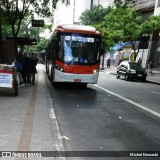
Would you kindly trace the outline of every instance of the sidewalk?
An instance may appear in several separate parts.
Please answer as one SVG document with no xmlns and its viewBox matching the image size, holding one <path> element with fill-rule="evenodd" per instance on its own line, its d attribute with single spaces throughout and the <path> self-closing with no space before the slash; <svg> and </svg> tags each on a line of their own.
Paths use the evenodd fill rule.
<svg viewBox="0 0 160 160">
<path fill-rule="evenodd" d="M 52 100 L 49 93 L 47 83 L 47 78 L 44 70 L 44 66 L 38 63 L 38 72 L 36 75 L 36 80 L 35 85 L 25 84 L 25 86 L 19 88 L 19 95 L 16 97 L 9 93 L 0 92 L 0 125 L 0 157 L 7 156 L 2 158 L 4 160 L 21 160 L 25 159 L 34 160 L 34 159 L 41 160 L 52 160 L 57 159 L 55 160 L 63 159 L 58 157 L 54 158 L 51 154 L 52 152 L 46 153 L 46 151 L 64 151 L 64 149 L 62 141 L 63 137 L 61 135 L 58 127 L 56 118 L 53 107 Z M 38 157 L 30 158 L 21 158 L 29 153 L 30 157 L 33 152 Z M 16 158 L 17 154 L 14 152 L 18 152 L 19 156 L 23 156 L 20 158 Z M 11 154 L 15 156 L 15 158 L 9 158 Z M 43 159 L 40 157 L 46 155 Z M 22 150 L 24 153 L 22 154 Z"/>
<path fill-rule="evenodd" d="M 147 74 L 147 76 L 146 80 L 151 83 L 160 84 L 160 71 L 154 70 L 153 69 L 153 74 L 151 75 L 152 74 Z M 105 72 L 108 73 L 116 75 L 117 67 L 111 66 L 110 68 L 106 68 L 105 66 Z"/>
</svg>

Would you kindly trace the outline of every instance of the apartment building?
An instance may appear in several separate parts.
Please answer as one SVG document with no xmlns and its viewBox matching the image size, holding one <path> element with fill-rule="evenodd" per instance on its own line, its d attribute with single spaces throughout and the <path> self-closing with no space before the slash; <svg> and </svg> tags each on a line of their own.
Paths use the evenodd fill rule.
<svg viewBox="0 0 160 160">
<path fill-rule="evenodd" d="M 150 44 L 149 52 L 148 61 L 151 61 L 151 59 L 154 63 L 154 67 L 158 69 L 160 69 L 160 33 L 159 31 L 155 31 L 152 35 L 151 37 Z M 154 11 L 154 15 L 156 16 L 160 16 L 160 0 L 156 0 Z"/>
<path fill-rule="evenodd" d="M 156 4 L 156 0 L 136 0 L 136 9 L 140 14 L 141 12 L 143 20 L 147 19 L 152 15 L 154 14 L 155 4 Z"/>
<path fill-rule="evenodd" d="M 137 10 L 152 10 L 155 6 L 156 0 L 136 0 L 136 6 Z"/>
<path fill-rule="evenodd" d="M 154 15 L 160 15 L 160 0 L 156 0 L 155 10 L 154 11 Z"/>
<path fill-rule="evenodd" d="M 155 69 L 156 68 L 160 68 L 160 38 L 159 31 L 155 31 L 151 36 L 148 36 L 148 40 L 145 36 L 146 39 L 143 40 L 143 43 L 146 44 L 147 48 L 144 49 L 144 48 L 139 51 L 142 53 L 140 53 L 142 57 L 145 62 L 145 67 L 151 61 L 153 61 Z M 139 13 L 141 13 L 143 21 L 149 18 L 150 16 L 155 15 L 160 15 L 160 0 L 137 0 L 136 3 L 136 8 Z"/>
<path fill-rule="evenodd" d="M 102 6 L 107 8 L 108 6 L 112 6 L 114 0 L 70 0 L 70 5 L 66 7 L 63 3 L 62 5 L 62 0 L 59 0 L 56 6 L 56 8 L 54 16 L 54 26 L 58 26 L 56 25 L 61 24 L 67 23 L 72 24 L 79 21 L 79 17 L 81 16 L 82 12 L 83 12 L 87 9 L 91 9 L 93 6 L 94 5 L 102 5 Z"/>
<path fill-rule="evenodd" d="M 114 0 L 90 0 L 90 6 L 92 7 L 94 5 L 101 5 L 106 8 L 110 6 L 114 6 L 113 5 Z"/>
</svg>

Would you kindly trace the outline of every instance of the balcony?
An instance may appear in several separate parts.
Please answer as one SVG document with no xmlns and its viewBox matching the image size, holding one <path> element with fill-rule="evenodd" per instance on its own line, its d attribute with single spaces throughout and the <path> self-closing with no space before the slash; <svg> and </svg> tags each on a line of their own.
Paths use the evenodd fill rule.
<svg viewBox="0 0 160 160">
<path fill-rule="evenodd" d="M 136 9 L 141 12 L 149 10 L 154 10 L 156 2 L 156 0 L 137 0 L 136 3 Z"/>
</svg>

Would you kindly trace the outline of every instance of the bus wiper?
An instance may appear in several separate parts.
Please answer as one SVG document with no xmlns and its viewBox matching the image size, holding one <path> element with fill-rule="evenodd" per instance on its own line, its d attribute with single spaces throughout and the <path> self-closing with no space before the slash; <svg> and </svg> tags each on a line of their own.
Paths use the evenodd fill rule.
<svg viewBox="0 0 160 160">
<path fill-rule="evenodd" d="M 72 58 L 68 63 L 67 61 L 67 64 L 71 64 L 77 57 Z"/>
<path fill-rule="evenodd" d="M 89 62 L 89 66 L 92 66 L 94 64 L 90 63 Z"/>
</svg>

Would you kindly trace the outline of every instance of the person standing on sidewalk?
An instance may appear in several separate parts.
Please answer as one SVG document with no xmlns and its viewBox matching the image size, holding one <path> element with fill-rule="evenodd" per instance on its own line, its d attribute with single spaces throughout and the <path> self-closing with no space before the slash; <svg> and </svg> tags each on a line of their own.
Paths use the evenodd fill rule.
<svg viewBox="0 0 160 160">
<path fill-rule="evenodd" d="M 32 53 L 32 57 L 30 59 L 30 81 L 33 86 L 35 82 L 35 74 L 37 73 L 36 66 L 38 62 L 38 60 Z"/>
<path fill-rule="evenodd" d="M 139 58 L 137 64 L 138 62 L 141 66 L 142 62 L 142 58 Z"/>
<path fill-rule="evenodd" d="M 111 63 L 110 57 L 107 61 L 107 68 L 110 68 L 110 61 Z"/>
<path fill-rule="evenodd" d="M 28 72 L 30 64 L 29 61 L 29 56 L 28 58 L 27 53 L 24 53 L 22 57 L 22 62 L 23 66 L 22 75 L 24 82 L 25 83 L 29 83 L 29 72 Z"/>
<path fill-rule="evenodd" d="M 20 52 L 16 57 L 15 61 L 13 62 L 15 66 L 17 72 L 16 77 L 17 75 L 18 86 L 20 87 L 23 82 L 22 74 L 23 66 L 22 59 L 22 55 Z"/>
<path fill-rule="evenodd" d="M 149 72 L 152 76 L 153 72 L 152 74 L 153 62 L 151 60 L 148 65 L 148 74 Z"/>
</svg>

